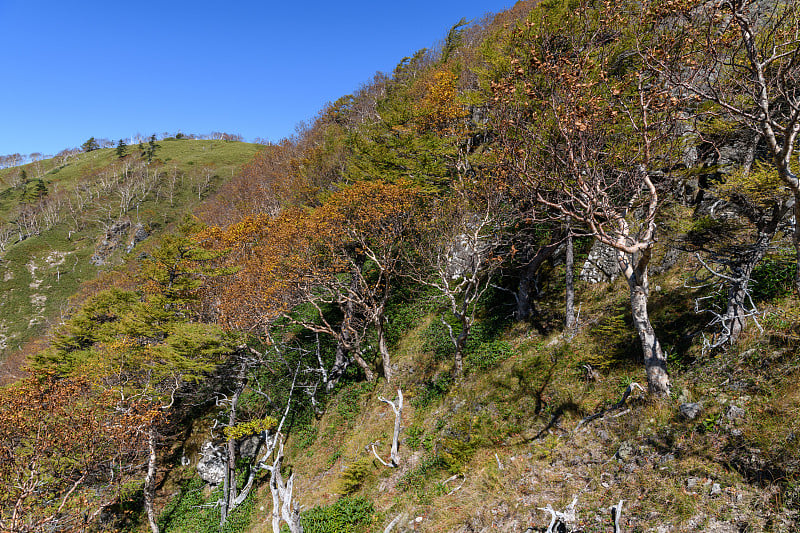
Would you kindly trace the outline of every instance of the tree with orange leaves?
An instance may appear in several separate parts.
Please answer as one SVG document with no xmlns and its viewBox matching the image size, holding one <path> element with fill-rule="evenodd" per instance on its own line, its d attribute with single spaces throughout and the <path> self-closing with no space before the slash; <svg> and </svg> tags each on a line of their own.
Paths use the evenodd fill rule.
<svg viewBox="0 0 800 533">
<path fill-rule="evenodd" d="M 125 402 L 124 412 L 117 411 L 118 399 L 100 391 L 82 379 L 55 379 L 49 375 L 38 374 L 0 390 L 0 530 L 17 533 L 44 531 L 82 531 L 96 520 L 102 511 L 125 497 L 120 489 L 139 474 L 129 466 L 142 461 L 144 446 L 139 427 L 152 423 L 150 412 L 135 400 Z"/>
<path fill-rule="evenodd" d="M 408 183 L 388 183 L 377 181 L 357 183 L 332 194 L 322 206 L 312 210 L 286 209 L 274 218 L 264 217 L 250 218 L 224 229 L 212 229 L 206 234 L 214 238 L 218 246 L 231 249 L 229 260 L 241 266 L 231 282 L 217 289 L 224 317 L 230 325 L 265 332 L 282 317 L 313 332 L 330 335 L 337 345 L 331 370 L 326 372 L 327 387 L 332 387 L 352 360 L 361 367 L 369 380 L 374 379 L 374 369 L 362 356 L 362 345 L 369 326 L 375 327 L 384 376 L 391 380 L 391 361 L 385 338 L 385 310 L 393 279 L 397 274 L 401 250 L 411 230 L 419 191 Z"/>
<path fill-rule="evenodd" d="M 353 306 L 356 312 L 375 328 L 384 376 L 390 382 L 392 377 L 391 360 L 387 345 L 385 331 L 385 313 L 393 281 L 398 276 L 403 247 L 408 245 L 409 237 L 415 229 L 415 217 L 419 215 L 418 203 L 420 196 L 419 190 L 408 182 L 389 183 L 376 181 L 357 183 L 334 194 L 315 214 L 333 227 L 334 238 L 326 242 L 331 256 L 341 263 L 349 273 L 350 279 L 343 283 L 338 282 L 335 290 L 347 305 Z"/>
</svg>

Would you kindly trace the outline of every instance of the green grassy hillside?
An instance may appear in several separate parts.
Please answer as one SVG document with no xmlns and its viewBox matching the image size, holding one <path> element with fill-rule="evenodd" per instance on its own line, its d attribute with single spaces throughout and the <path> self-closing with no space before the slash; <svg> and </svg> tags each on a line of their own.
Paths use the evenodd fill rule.
<svg viewBox="0 0 800 533">
<path fill-rule="evenodd" d="M 69 300 L 83 283 L 96 277 L 100 271 L 111 269 L 137 254 L 135 247 L 127 253 L 139 224 L 149 236 L 157 236 L 195 209 L 259 150 L 259 145 L 237 142 L 186 139 L 159 141 L 153 160 L 149 163 L 141 157 L 136 146 L 129 147 L 127 156 L 121 160 L 113 149 L 101 149 L 78 154 L 62 164 L 52 159 L 0 171 L 0 229 L 7 236 L 0 257 L 0 361 L 24 348 L 25 344 L 45 332 L 48 326 L 59 322 L 70 307 Z M 120 224 L 109 246 L 102 247 L 105 234 L 116 224 Z M 28 227 L 20 229 L 18 222 L 27 216 L 34 221 Z M 145 181 L 139 190 L 125 190 L 135 180 Z M 102 262 L 92 259 L 99 246 L 103 255 Z M 37 186 L 44 187 L 45 195 L 34 195 Z M 27 183 L 23 183 L 20 174 L 27 174 Z"/>
</svg>

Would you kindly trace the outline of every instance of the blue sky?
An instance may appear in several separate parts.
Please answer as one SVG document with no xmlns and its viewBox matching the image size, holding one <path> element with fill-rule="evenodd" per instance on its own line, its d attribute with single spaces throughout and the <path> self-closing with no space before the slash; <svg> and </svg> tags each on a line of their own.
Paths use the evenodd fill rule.
<svg viewBox="0 0 800 533">
<path fill-rule="evenodd" d="M 354 91 L 377 71 L 391 71 L 400 59 L 421 48 L 435 45 L 461 17 L 472 19 L 513 6 L 514 0 L 436 0 L 321 2 L 143 0 L 137 2 L 41 0 L 0 0 L 0 46 L 3 70 L 0 97 L 0 154 L 41 152 L 47 154 L 78 145 L 90 137 L 116 139 L 162 132 L 207 133 L 218 131 L 242 134 L 248 141 L 258 137 L 276 141 L 293 133 L 296 123 L 311 118 L 327 102 Z"/>
</svg>

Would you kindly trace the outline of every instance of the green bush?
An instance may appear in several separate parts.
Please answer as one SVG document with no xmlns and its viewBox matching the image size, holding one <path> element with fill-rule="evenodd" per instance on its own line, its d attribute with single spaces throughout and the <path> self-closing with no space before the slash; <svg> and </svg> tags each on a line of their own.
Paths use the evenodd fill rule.
<svg viewBox="0 0 800 533">
<path fill-rule="evenodd" d="M 377 520 L 374 504 L 365 498 L 359 497 L 345 497 L 330 505 L 315 507 L 301 514 L 301 523 L 305 533 L 367 533 Z"/>
<path fill-rule="evenodd" d="M 304 426 L 295 431 L 293 435 L 296 441 L 296 444 L 299 449 L 305 449 L 310 447 L 316 441 L 317 435 L 317 428 L 311 424 Z"/>
<path fill-rule="evenodd" d="M 477 449 L 477 444 L 474 440 L 451 437 L 445 437 L 440 443 L 439 456 L 446 467 L 451 474 L 459 474 L 472 457 Z"/>
<path fill-rule="evenodd" d="M 428 456 L 421 461 L 418 466 L 403 475 L 398 482 L 397 486 L 401 491 L 418 490 L 422 489 L 431 478 L 433 474 L 443 469 L 445 465 L 439 456 Z"/>
<path fill-rule="evenodd" d="M 342 387 L 337 395 L 336 411 L 347 425 L 351 427 L 355 422 L 355 420 L 361 410 L 362 404 L 362 396 L 372 391 L 375 386 L 375 382 L 363 382 L 361 383 L 351 383 Z"/>
<path fill-rule="evenodd" d="M 387 342 L 391 347 L 395 347 L 407 332 L 419 325 L 420 321 L 434 309 L 437 293 L 435 289 L 431 287 L 421 286 L 405 282 L 394 289 L 387 306 L 386 315 L 386 326 L 385 331 Z"/>
<path fill-rule="evenodd" d="M 412 405 L 417 408 L 423 408 L 428 406 L 442 398 L 447 394 L 453 382 L 453 377 L 448 373 L 443 373 L 437 377 L 422 384 L 421 390 L 412 400 Z"/>
<path fill-rule="evenodd" d="M 415 449 L 419 448 L 422 443 L 422 436 L 424 432 L 424 428 L 420 426 L 416 425 L 411 425 L 406 431 L 406 437 L 405 444 L 410 448 Z"/>
<path fill-rule="evenodd" d="M 447 327 L 439 319 L 431 322 L 424 333 L 423 350 L 433 355 L 437 361 L 442 361 L 450 358 L 454 354 L 455 348 L 448 331 Z M 458 326 L 454 326 L 456 329 Z"/>
<path fill-rule="evenodd" d="M 338 493 L 346 496 L 357 492 L 360 488 L 365 480 L 374 469 L 371 459 L 365 458 L 351 464 L 342 472 L 339 486 Z"/>
</svg>

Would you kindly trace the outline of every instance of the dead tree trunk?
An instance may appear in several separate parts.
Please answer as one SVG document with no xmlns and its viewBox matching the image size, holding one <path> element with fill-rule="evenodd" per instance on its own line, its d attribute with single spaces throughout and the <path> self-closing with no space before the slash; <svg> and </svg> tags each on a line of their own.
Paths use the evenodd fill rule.
<svg viewBox="0 0 800 533">
<path fill-rule="evenodd" d="M 565 328 L 566 333 L 569 338 L 574 335 L 576 327 L 576 320 L 574 304 L 575 295 L 574 282 L 574 260 L 573 237 L 569 225 L 567 231 L 565 257 Z"/>
<path fill-rule="evenodd" d="M 721 252 L 706 250 L 707 261 L 696 254 L 702 266 L 711 276 L 700 281 L 706 282 L 713 277 L 727 284 L 727 299 L 724 312 L 712 309 L 701 309 L 701 301 L 707 298 L 697 299 L 696 306 L 697 312 L 710 312 L 714 317 L 709 326 L 718 327 L 712 341 L 705 341 L 704 349 L 714 349 L 724 345 L 735 343 L 746 325 L 748 317 L 755 319 L 757 310 L 751 298 L 750 283 L 754 270 L 768 252 L 771 243 L 790 208 L 790 201 L 775 201 L 770 209 L 761 208 L 749 202 L 744 197 L 736 197 L 733 202 L 740 210 L 742 215 L 756 226 L 757 233 L 752 243 L 745 246 L 739 246 L 731 251 Z"/>
<path fill-rule="evenodd" d="M 149 525 L 152 533 L 159 533 L 159 527 L 156 520 L 154 504 L 157 467 L 157 457 L 156 453 L 157 435 L 155 428 L 151 427 L 148 431 L 148 449 L 149 453 L 148 462 L 148 466 L 143 488 L 144 498 L 144 504 Z"/>
<path fill-rule="evenodd" d="M 225 473 L 223 477 L 223 495 L 220 502 L 220 529 L 224 526 L 228 518 L 229 512 L 233 510 L 237 497 L 236 460 L 236 448 L 234 439 L 229 439 L 226 446 L 227 456 Z M 247 366 L 243 362 L 236 377 L 236 388 L 231 400 L 231 405 L 228 420 L 228 427 L 233 427 L 237 422 L 237 410 L 239 398 L 246 384 L 246 376 Z"/>
<path fill-rule="evenodd" d="M 280 524 L 281 520 L 286 523 L 289 528 L 290 533 L 303 533 L 303 528 L 300 522 L 300 515 L 298 503 L 293 500 L 292 492 L 293 488 L 294 474 L 291 475 L 285 483 L 282 477 L 281 469 L 284 456 L 283 451 L 283 443 L 280 434 L 276 434 L 274 439 L 279 439 L 276 456 L 270 469 L 270 488 L 273 500 L 272 521 L 273 533 L 280 533 Z"/>
<path fill-rule="evenodd" d="M 750 298 L 749 285 L 753 271 L 766 254 L 773 235 L 760 232 L 758 237 L 742 265 L 734 272 L 735 276 L 731 278 L 729 285 L 726 311 L 723 317 L 723 337 L 722 342 L 735 343 L 745 326 L 747 317 L 752 315 L 755 309 Z"/>
<path fill-rule="evenodd" d="M 529 318 L 531 314 L 532 304 L 532 295 L 535 285 L 536 275 L 539 269 L 544 262 L 551 257 L 561 242 L 560 237 L 555 237 L 549 244 L 538 249 L 526 266 L 521 277 L 516 295 L 516 303 L 517 305 L 515 313 L 517 320 L 525 320 Z"/>
<path fill-rule="evenodd" d="M 401 389 L 398 388 L 398 398 L 397 403 L 388 400 L 383 397 L 379 396 L 379 400 L 389 405 L 395 413 L 395 423 L 391 450 L 390 455 L 390 462 L 386 462 L 380 457 L 375 449 L 375 443 L 372 444 L 372 451 L 376 458 L 385 466 L 395 468 L 399 465 L 399 455 L 398 451 L 399 445 L 399 437 L 401 428 L 401 424 L 403 404 L 403 397 Z"/>
</svg>

